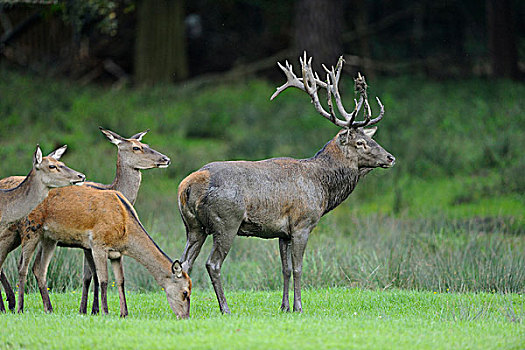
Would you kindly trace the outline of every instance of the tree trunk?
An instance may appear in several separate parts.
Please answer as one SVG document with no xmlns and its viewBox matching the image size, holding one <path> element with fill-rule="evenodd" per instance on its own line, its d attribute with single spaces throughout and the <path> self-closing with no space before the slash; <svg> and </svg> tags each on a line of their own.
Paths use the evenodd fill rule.
<svg viewBox="0 0 525 350">
<path fill-rule="evenodd" d="M 184 27 L 184 0 L 140 0 L 137 5 L 137 20 L 136 47 L 134 65 L 135 79 L 138 84 L 161 82 L 167 82 L 184 79 L 188 74 Z"/>
<path fill-rule="evenodd" d="M 518 60 L 517 45 L 511 6 L 511 0 L 486 0 L 487 25 L 488 33 L 488 45 L 491 62 L 492 74 L 495 77 L 502 77 L 514 79 L 519 79 Z"/>
<path fill-rule="evenodd" d="M 343 48 L 342 35 L 344 20 L 343 5 L 343 1 L 337 0 L 297 0 L 295 5 L 294 32 L 293 45 L 294 43 L 294 51 L 297 56 L 302 55 L 306 49 L 308 56 L 314 57 L 313 64 L 316 71 L 320 73 L 325 71 L 320 68 L 321 62 L 329 67 L 336 64 L 339 56 L 343 54 Z"/>
</svg>

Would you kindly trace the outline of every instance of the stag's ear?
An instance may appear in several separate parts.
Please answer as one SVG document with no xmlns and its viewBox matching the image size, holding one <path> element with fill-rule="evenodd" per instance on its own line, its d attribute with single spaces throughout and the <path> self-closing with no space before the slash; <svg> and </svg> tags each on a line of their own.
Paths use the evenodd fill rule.
<svg viewBox="0 0 525 350">
<path fill-rule="evenodd" d="M 173 274 L 178 278 L 180 278 L 183 276 L 182 271 L 182 266 L 179 260 L 175 260 L 172 265 L 171 269 Z"/>
<path fill-rule="evenodd" d="M 116 145 L 119 145 L 122 141 L 126 140 L 121 136 L 119 135 L 114 132 L 103 128 L 99 126 L 99 128 L 103 134 L 107 137 L 110 142 Z"/>
<path fill-rule="evenodd" d="M 338 143 L 343 146 L 347 144 L 348 144 L 348 140 L 350 139 L 350 129 L 343 129 L 338 135 Z"/>
<path fill-rule="evenodd" d="M 42 161 L 42 152 L 38 144 L 35 151 L 35 152 L 33 156 L 33 166 L 38 169 L 39 168 Z"/>
<path fill-rule="evenodd" d="M 377 128 L 375 125 L 374 127 L 363 129 L 364 134 L 371 138 L 372 138 L 375 133 L 376 133 L 377 129 Z"/>
<path fill-rule="evenodd" d="M 67 149 L 67 145 L 65 145 L 61 147 L 52 152 L 47 156 L 50 157 L 58 161 L 60 159 Z"/>
<path fill-rule="evenodd" d="M 135 139 L 139 141 L 141 141 L 141 140 L 145 134 L 146 134 L 151 130 L 149 129 L 146 130 L 142 132 L 140 132 L 130 137 L 130 139 Z"/>
</svg>

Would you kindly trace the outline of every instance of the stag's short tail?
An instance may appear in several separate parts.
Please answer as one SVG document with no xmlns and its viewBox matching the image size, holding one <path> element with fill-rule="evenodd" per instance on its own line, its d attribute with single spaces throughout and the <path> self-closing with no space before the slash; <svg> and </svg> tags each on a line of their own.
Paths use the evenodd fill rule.
<svg viewBox="0 0 525 350">
<path fill-rule="evenodd" d="M 204 197 L 210 181 L 210 174 L 208 170 L 200 170 L 191 174 L 181 181 L 178 190 L 178 201 L 179 209 L 183 218 L 187 218 L 189 216 L 195 217 L 197 208 Z"/>
</svg>

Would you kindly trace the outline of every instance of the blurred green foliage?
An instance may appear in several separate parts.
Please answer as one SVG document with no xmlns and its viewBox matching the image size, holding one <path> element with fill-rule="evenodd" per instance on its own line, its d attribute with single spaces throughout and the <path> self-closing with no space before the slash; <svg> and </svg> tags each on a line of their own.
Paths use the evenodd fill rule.
<svg viewBox="0 0 525 350">
<path fill-rule="evenodd" d="M 152 129 L 144 140 L 173 158 L 173 165 L 166 171 L 150 171 L 158 178 L 169 182 L 174 195 L 178 181 L 191 172 L 212 161 L 231 159 L 257 160 L 275 156 L 310 157 L 336 134 L 338 129 L 315 112 L 304 92 L 288 91 L 273 101 L 268 100 L 275 87 L 266 81 L 250 80 L 231 85 L 212 86 L 196 90 L 185 89 L 184 85 L 119 91 L 90 87 L 80 88 L 68 82 L 45 79 L 1 70 L 0 75 L 0 147 L 0 155 L 3 159 L 0 176 L 26 173 L 29 168 L 31 153 L 38 142 L 46 153 L 65 142 L 70 146 L 65 160 L 95 181 L 110 182 L 114 173 L 115 150 L 97 129 L 100 125 L 127 136 L 148 128 Z M 377 141 L 397 157 L 397 165 L 389 171 L 377 170 L 367 177 L 367 194 L 394 193 L 403 196 L 403 191 L 394 191 L 396 187 L 409 188 L 416 182 L 465 178 L 472 182 L 491 180 L 489 195 L 523 195 L 523 176 L 525 140 L 525 85 L 509 81 L 469 80 L 435 82 L 416 77 L 381 78 L 371 82 L 371 96 L 379 95 L 386 108 L 386 115 L 379 125 Z M 353 100 L 351 79 L 347 79 L 343 99 L 349 103 Z"/>
</svg>

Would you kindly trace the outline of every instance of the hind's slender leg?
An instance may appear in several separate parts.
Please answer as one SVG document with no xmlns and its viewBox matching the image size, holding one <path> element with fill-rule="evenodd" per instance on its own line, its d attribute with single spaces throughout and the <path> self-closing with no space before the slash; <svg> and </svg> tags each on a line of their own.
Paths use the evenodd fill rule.
<svg viewBox="0 0 525 350">
<path fill-rule="evenodd" d="M 120 317 L 126 317 L 128 314 L 127 304 L 126 301 L 124 285 L 124 274 L 122 260 L 122 256 L 115 259 L 111 259 L 111 263 L 115 277 L 117 286 L 118 287 L 120 307 Z"/>
<path fill-rule="evenodd" d="M 36 278 L 42 299 L 45 311 L 50 313 L 53 312 L 52 304 L 51 303 L 47 286 L 47 275 L 49 264 L 53 255 L 57 242 L 52 240 L 47 239 L 43 238 L 41 242 L 39 253 L 36 258 L 33 267 L 33 272 Z"/>
</svg>

